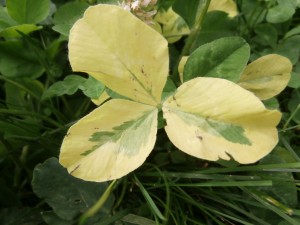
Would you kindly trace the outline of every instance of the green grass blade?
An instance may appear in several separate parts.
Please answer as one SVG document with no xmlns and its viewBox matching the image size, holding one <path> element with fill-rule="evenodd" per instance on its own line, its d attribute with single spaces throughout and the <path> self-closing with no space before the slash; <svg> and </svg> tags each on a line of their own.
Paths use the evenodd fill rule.
<svg viewBox="0 0 300 225">
<path fill-rule="evenodd" d="M 284 219 L 292 225 L 299 225 L 299 222 L 298 222 L 288 215 L 286 214 L 287 212 L 282 210 L 277 207 L 273 205 L 268 201 L 267 201 L 265 197 L 264 198 L 258 194 L 251 191 L 244 187 L 240 187 L 243 191 L 252 197 L 263 205 L 268 209 L 272 211 Z"/>
<path fill-rule="evenodd" d="M 150 208 L 154 214 L 155 215 L 160 219 L 164 221 L 165 219 L 166 221 L 166 219 L 160 211 L 151 197 L 147 191 L 142 184 L 134 174 L 134 178 L 137 185 L 140 189 L 140 190 L 148 204 Z"/>
<path fill-rule="evenodd" d="M 212 182 L 194 183 L 182 183 L 170 184 L 170 186 L 191 187 L 227 187 L 248 186 L 256 186 L 254 187 L 261 186 L 272 186 L 272 182 L 271 180 L 267 180 L 265 181 L 236 181 L 218 182 Z"/>
<path fill-rule="evenodd" d="M 119 212 L 118 212 L 112 216 L 107 218 L 101 219 L 103 220 L 99 223 L 95 224 L 96 225 L 110 225 L 115 222 L 121 219 L 127 215 L 128 215 L 130 211 L 129 209 L 124 209 L 126 210 L 123 210 Z"/>
</svg>

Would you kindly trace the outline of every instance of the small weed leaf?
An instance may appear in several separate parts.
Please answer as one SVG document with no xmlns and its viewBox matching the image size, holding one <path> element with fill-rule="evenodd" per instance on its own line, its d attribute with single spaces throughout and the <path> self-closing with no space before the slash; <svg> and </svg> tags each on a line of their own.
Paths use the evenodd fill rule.
<svg viewBox="0 0 300 225">
<path fill-rule="evenodd" d="M 69 175 L 67 171 L 61 166 L 56 158 L 50 158 L 40 165 L 39 165 L 34 169 L 32 185 L 34 191 L 38 196 L 46 201 L 52 208 L 51 214 L 46 213 L 46 218 L 53 220 L 56 216 L 60 220 L 65 220 L 69 224 L 73 224 L 73 222 L 78 216 L 78 215 L 87 210 L 95 204 L 97 200 L 104 192 L 107 187 L 106 183 L 99 184 L 99 183 L 88 182 L 74 178 L 75 177 Z M 93 219 L 98 219 L 109 211 L 115 197 L 111 196 L 110 197 L 103 208 Z"/>
</svg>

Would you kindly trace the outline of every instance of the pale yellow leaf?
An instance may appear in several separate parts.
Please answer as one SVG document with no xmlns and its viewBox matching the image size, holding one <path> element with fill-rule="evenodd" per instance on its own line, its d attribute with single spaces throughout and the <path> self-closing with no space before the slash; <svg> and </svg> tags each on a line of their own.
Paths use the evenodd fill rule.
<svg viewBox="0 0 300 225">
<path fill-rule="evenodd" d="M 199 77 L 188 81 L 183 84 L 178 88 L 176 93 L 165 101 L 163 105 L 163 110 L 167 125 L 165 128 L 167 134 L 176 147 L 189 154 L 199 158 L 215 161 L 219 159 L 229 160 L 230 156 L 240 163 L 251 163 L 255 162 L 263 157 L 271 151 L 278 141 L 278 135 L 276 127 L 280 120 L 281 114 L 279 111 L 266 109 L 262 102 L 253 94 L 230 81 L 218 78 Z"/>
<path fill-rule="evenodd" d="M 232 17 L 236 16 L 238 13 L 237 7 L 236 3 L 232 0 L 211 0 L 208 10 L 209 11 L 223 11 L 227 13 L 228 13 L 229 16 Z"/>
<path fill-rule="evenodd" d="M 248 65 L 243 72 L 239 81 L 238 84 L 244 88 L 252 92 L 261 99 L 264 100 L 271 98 L 276 95 L 280 93 L 287 85 L 290 79 L 291 75 L 292 68 L 292 64 L 288 58 L 275 54 L 271 54 L 259 58 Z"/>
<path fill-rule="evenodd" d="M 69 43 L 69 58 L 73 70 L 87 73 L 99 80 L 109 88 L 120 94 L 136 101 L 152 105 L 156 105 L 160 102 L 162 93 L 168 74 L 169 63 L 167 42 L 160 34 L 137 18 L 129 12 L 117 6 L 100 4 L 101 5 L 92 6 L 87 9 L 83 18 L 77 21 L 72 28 L 70 32 Z"/>
<path fill-rule="evenodd" d="M 141 165 L 150 153 L 154 146 L 156 138 L 157 126 L 157 109 L 151 106 L 146 105 L 122 99 L 115 99 L 107 102 L 84 117 L 71 127 L 65 137 L 62 145 L 59 159 L 61 164 L 68 169 L 69 173 L 76 177 L 90 181 L 97 181 L 97 182 L 117 179 L 129 173 Z"/>
<path fill-rule="evenodd" d="M 188 35 L 190 32 L 189 28 L 185 21 L 178 14 L 174 12 L 172 8 L 170 8 L 166 11 L 163 10 L 158 12 L 154 19 L 157 22 L 162 25 L 162 33 L 169 43 L 173 43 L 179 40 L 184 35 Z"/>
</svg>

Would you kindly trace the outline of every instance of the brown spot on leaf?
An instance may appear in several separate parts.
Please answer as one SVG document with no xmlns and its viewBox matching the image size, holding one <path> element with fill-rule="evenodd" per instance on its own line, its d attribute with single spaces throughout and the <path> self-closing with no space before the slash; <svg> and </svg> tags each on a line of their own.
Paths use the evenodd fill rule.
<svg viewBox="0 0 300 225">
<path fill-rule="evenodd" d="M 176 98 L 174 94 L 173 97 L 173 101 L 175 101 L 175 104 L 178 106 L 176 107 L 180 107 L 182 106 L 178 103 Z"/>
<path fill-rule="evenodd" d="M 203 139 L 203 137 L 199 135 L 196 135 L 196 139 L 197 138 L 202 141 Z"/>
<path fill-rule="evenodd" d="M 196 130 L 195 134 L 196 138 L 200 140 L 201 142 L 203 140 L 203 136 L 201 135 L 199 130 Z"/>
<path fill-rule="evenodd" d="M 149 75 L 144 71 L 144 67 L 143 64 L 141 68 L 141 73 L 146 77 Z"/>
</svg>

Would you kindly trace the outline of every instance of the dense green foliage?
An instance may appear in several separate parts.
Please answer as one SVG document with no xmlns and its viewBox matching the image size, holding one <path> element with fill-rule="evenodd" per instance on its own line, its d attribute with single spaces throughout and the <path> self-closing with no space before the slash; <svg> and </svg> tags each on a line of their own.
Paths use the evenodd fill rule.
<svg viewBox="0 0 300 225">
<path fill-rule="evenodd" d="M 300 153 L 299 129 L 300 125 L 300 63 L 299 59 L 300 47 L 300 3 L 296 0 L 236 0 L 239 12 L 236 17 L 230 18 L 224 12 L 214 11 L 206 13 L 197 21 L 195 6 L 208 4 L 206 0 L 190 0 L 190 5 L 184 0 L 158 0 L 158 9 L 165 9 L 173 5 L 173 9 L 184 18 L 191 27 L 200 22 L 196 31 L 169 46 L 171 80 L 165 90 L 165 94 L 174 89 L 174 84 L 180 83 L 177 68 L 181 57 L 190 54 L 200 46 L 222 37 L 239 36 L 247 41 L 251 49 L 251 61 L 267 54 L 275 53 L 288 57 L 294 65 L 292 76 L 287 89 L 278 96 L 264 102 L 268 108 L 280 109 L 284 115 L 278 128 L 280 141 L 272 153 L 255 164 L 247 165 L 240 165 L 233 161 L 208 162 L 191 157 L 177 150 L 167 137 L 163 129 L 159 129 L 155 147 L 145 164 L 127 176 L 113 182 L 98 183 L 82 181 L 71 176 L 57 161 L 62 140 L 71 125 L 96 107 L 90 100 L 99 97 L 105 89 L 112 98 L 119 98 L 118 94 L 106 88 L 100 83 L 84 74 L 72 72 L 69 64 L 67 47 L 69 30 L 89 5 L 108 2 L 116 4 L 116 0 L 5 0 L 0 2 L 0 195 L 0 224 L 9 225 L 34 225 L 43 224 L 56 225 L 89 224 L 93 225 L 116 224 L 134 225 L 174 224 L 178 225 L 191 224 L 219 224 L 296 225 L 300 223 L 300 206 L 298 198 L 299 191 Z"/>
</svg>

